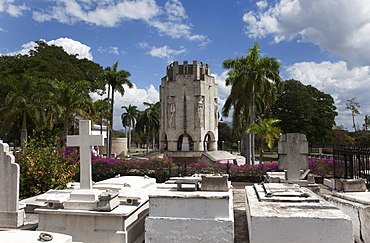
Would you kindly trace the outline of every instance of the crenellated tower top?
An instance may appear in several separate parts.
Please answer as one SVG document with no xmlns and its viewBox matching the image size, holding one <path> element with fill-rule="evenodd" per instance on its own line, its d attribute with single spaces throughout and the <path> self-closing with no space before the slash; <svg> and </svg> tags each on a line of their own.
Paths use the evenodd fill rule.
<svg viewBox="0 0 370 243">
<path fill-rule="evenodd" d="M 167 66 L 166 73 L 166 77 L 163 78 L 162 81 L 176 81 L 176 77 L 179 75 L 183 76 L 184 75 L 189 75 L 190 77 L 193 76 L 193 80 L 205 80 L 205 76 L 209 76 L 210 74 L 210 66 L 207 64 L 203 64 L 203 63 L 196 60 L 195 61 L 194 59 L 193 64 L 189 64 L 188 61 L 184 61 L 183 65 L 179 65 L 178 61 L 176 61 Z"/>
</svg>

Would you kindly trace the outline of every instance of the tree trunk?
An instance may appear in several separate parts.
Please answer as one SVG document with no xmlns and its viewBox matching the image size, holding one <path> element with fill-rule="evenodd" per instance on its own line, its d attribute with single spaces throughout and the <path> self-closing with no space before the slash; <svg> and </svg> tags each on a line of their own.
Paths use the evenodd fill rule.
<svg viewBox="0 0 370 243">
<path fill-rule="evenodd" d="M 131 131 L 133 128 L 133 123 L 131 118 L 130 121 L 130 128 L 129 132 L 128 147 L 128 152 L 130 152 L 131 148 Z"/>
<path fill-rule="evenodd" d="M 21 132 L 21 136 L 20 141 L 21 139 L 21 145 L 22 151 L 24 151 L 24 147 L 26 146 L 28 134 L 27 133 L 26 124 L 27 126 L 26 118 L 27 120 L 27 114 L 28 113 L 24 112 L 23 117 L 22 128 Z M 14 147 L 15 149 L 15 146 Z"/>
<path fill-rule="evenodd" d="M 146 154 L 150 153 L 149 152 L 149 132 L 147 133 L 146 144 Z"/>
</svg>

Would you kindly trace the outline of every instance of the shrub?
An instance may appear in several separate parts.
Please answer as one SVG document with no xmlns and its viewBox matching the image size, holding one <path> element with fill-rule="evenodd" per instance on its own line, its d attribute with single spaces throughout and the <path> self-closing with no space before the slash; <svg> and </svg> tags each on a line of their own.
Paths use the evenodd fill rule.
<svg viewBox="0 0 370 243">
<path fill-rule="evenodd" d="M 337 176 L 344 176 L 344 166 L 343 162 L 336 162 L 335 163 L 333 159 L 314 159 L 310 158 L 309 161 L 309 168 L 311 172 L 312 173 L 317 176 L 324 177 L 334 177 L 334 163 L 336 167 L 336 172 Z"/>
<path fill-rule="evenodd" d="M 241 176 L 256 177 L 260 177 L 264 176 L 267 172 L 271 172 L 278 171 L 278 163 L 271 163 L 269 164 L 268 164 L 246 165 L 248 164 L 237 166 L 239 165 L 232 165 L 231 168 L 231 175 L 232 177 Z"/>
<path fill-rule="evenodd" d="M 74 157 L 77 153 L 69 153 L 62 147 L 60 147 L 61 143 L 59 139 L 55 136 L 46 138 L 42 133 L 39 137 L 30 139 L 24 151 L 16 154 L 16 160 L 20 167 L 20 198 L 25 198 L 37 195 L 45 192 L 51 189 L 61 189 L 65 188 L 66 184 L 74 179 L 79 170 L 79 161 Z"/>
</svg>

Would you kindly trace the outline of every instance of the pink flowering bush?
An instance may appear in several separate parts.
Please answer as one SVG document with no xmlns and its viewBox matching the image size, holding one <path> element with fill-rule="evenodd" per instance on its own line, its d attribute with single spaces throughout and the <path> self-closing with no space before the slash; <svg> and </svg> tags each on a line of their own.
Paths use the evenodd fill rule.
<svg viewBox="0 0 370 243">
<path fill-rule="evenodd" d="M 336 175 L 344 175 L 344 164 L 341 162 L 334 161 L 333 159 L 316 159 L 310 158 L 309 161 L 309 168 L 311 172 L 312 173 L 316 176 L 325 177 L 334 177 L 334 164 L 336 168 Z"/>
<path fill-rule="evenodd" d="M 172 172 L 175 168 L 175 164 L 173 163 L 171 159 L 151 158 L 143 160 L 129 159 L 107 158 L 102 158 L 93 156 L 92 162 L 93 178 L 94 181 L 99 181 L 113 177 L 117 175 L 146 175 L 155 177 L 159 181 L 163 181 L 169 178 Z"/>
<path fill-rule="evenodd" d="M 47 137 L 41 133 L 38 138 L 31 138 L 23 152 L 15 153 L 16 161 L 20 166 L 20 199 L 31 197 L 45 192 L 51 189 L 61 189 L 65 187 L 67 183 L 75 180 L 75 177 L 79 170 L 79 160 L 76 160 L 76 152 L 66 152 L 65 148 L 62 146 L 57 137 Z"/>
<path fill-rule="evenodd" d="M 272 163 L 270 164 L 264 164 L 250 165 L 246 165 L 248 164 L 237 166 L 239 165 L 232 165 L 231 170 L 231 176 L 234 177 L 239 176 L 258 177 L 263 177 L 266 173 L 267 172 L 271 172 L 278 171 L 278 163 Z"/>
</svg>

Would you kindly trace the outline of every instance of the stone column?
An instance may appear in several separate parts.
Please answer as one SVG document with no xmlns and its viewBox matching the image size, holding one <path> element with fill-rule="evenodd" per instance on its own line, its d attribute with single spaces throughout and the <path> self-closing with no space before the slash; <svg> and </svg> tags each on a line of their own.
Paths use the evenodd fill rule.
<svg viewBox="0 0 370 243">
<path fill-rule="evenodd" d="M 194 141 L 194 151 L 204 151 L 204 150 L 203 146 L 202 141 Z"/>
<path fill-rule="evenodd" d="M 168 151 L 177 151 L 178 147 L 177 149 L 177 141 L 168 141 Z"/>
</svg>

